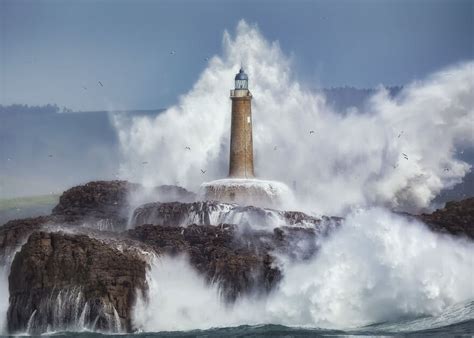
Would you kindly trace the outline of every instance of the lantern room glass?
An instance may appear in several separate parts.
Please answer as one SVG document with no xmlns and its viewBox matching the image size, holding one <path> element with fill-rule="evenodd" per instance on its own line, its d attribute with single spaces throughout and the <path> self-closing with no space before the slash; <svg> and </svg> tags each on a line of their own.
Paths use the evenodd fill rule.
<svg viewBox="0 0 474 338">
<path fill-rule="evenodd" d="M 235 89 L 248 89 L 248 81 L 243 79 L 237 79 L 239 80 L 235 80 Z"/>
</svg>

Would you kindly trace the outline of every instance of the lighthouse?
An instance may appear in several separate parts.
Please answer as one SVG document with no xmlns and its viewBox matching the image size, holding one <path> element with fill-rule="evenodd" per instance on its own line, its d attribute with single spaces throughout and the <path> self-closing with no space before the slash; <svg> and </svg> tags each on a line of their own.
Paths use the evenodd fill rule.
<svg viewBox="0 0 474 338">
<path fill-rule="evenodd" d="M 253 150 L 252 129 L 252 113 L 251 106 L 252 96 L 248 88 L 248 76 L 241 67 L 235 78 L 235 88 L 230 91 L 230 99 L 232 100 L 230 146 L 229 171 L 229 177 L 234 178 L 254 178 Z"/>
<path fill-rule="evenodd" d="M 244 205 L 277 208 L 285 203 L 291 198 L 292 194 L 291 190 L 282 182 L 272 181 L 255 178 L 254 171 L 253 143 L 252 130 L 252 110 L 251 108 L 252 96 L 248 88 L 248 76 L 242 68 L 235 77 L 235 88 L 230 90 L 230 98 L 232 102 L 231 114 L 229 168 L 228 177 L 207 182 L 202 183 L 199 195 L 203 200 L 209 200 Z"/>
</svg>

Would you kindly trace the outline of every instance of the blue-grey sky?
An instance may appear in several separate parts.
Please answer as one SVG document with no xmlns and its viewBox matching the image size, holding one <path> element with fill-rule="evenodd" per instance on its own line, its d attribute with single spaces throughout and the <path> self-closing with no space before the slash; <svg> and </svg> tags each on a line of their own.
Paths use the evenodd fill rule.
<svg viewBox="0 0 474 338">
<path fill-rule="evenodd" d="M 263 1 L 231 1 L 209 0 L 197 1 L 93 0 L 73 1 L 51 0 L 0 0 L 1 51 L 0 56 L 0 104 L 18 103 L 35 104 L 55 103 L 78 110 L 96 110 L 112 108 L 147 109 L 166 107 L 176 102 L 178 97 L 190 89 L 206 65 L 204 58 L 221 53 L 222 33 L 226 29 L 233 33 L 240 18 L 258 26 L 268 40 L 278 40 L 283 51 L 293 59 L 295 76 L 302 82 L 311 87 L 353 86 L 362 88 L 373 87 L 379 84 L 402 85 L 447 65 L 473 58 L 474 0 L 363 0 L 305 1 L 297 0 Z M 104 87 L 98 85 L 100 80 Z"/>
</svg>

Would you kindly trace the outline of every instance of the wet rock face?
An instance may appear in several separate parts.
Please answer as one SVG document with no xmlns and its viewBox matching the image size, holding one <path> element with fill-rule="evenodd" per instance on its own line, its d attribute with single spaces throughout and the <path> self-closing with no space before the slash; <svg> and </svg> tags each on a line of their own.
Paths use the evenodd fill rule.
<svg viewBox="0 0 474 338">
<path fill-rule="evenodd" d="M 276 228 L 272 231 L 255 230 L 249 227 L 225 224 L 216 226 L 210 225 L 198 225 L 194 224 L 183 227 L 177 226 L 143 225 L 128 231 L 129 237 L 147 244 L 155 250 L 157 254 L 168 254 L 173 255 L 185 253 L 189 258 L 191 265 L 199 272 L 205 276 L 208 282 L 218 284 L 222 293 L 228 301 L 235 301 L 239 295 L 254 293 L 267 293 L 277 284 L 282 277 L 282 273 L 275 258 L 275 254 L 279 253 L 295 260 L 303 260 L 308 259 L 314 255 L 318 249 L 316 238 L 320 236 L 327 235 L 338 226 L 339 222 L 328 220 L 316 228 L 284 227 Z M 321 232 L 322 227 L 327 230 Z"/>
<path fill-rule="evenodd" d="M 64 222 L 71 223 L 82 224 L 86 223 L 87 226 L 108 231 L 121 231 L 126 229 L 129 214 L 133 206 L 130 203 L 130 198 L 134 193 L 142 191 L 144 188 L 138 184 L 130 183 L 126 181 L 94 181 L 83 185 L 74 187 L 64 192 L 61 196 L 58 205 L 53 209 L 52 214 L 56 216 L 61 216 Z M 148 190 L 148 194 L 161 201 L 166 202 L 171 200 L 190 201 L 194 200 L 195 194 L 177 186 L 164 185 Z"/>
<path fill-rule="evenodd" d="M 74 187 L 64 192 L 59 199 L 59 204 L 53 209 L 52 214 L 63 216 L 70 222 L 89 222 L 93 223 L 102 221 L 105 227 L 108 221 L 116 227 L 121 228 L 125 228 L 127 222 L 128 202 L 128 192 L 139 188 L 139 186 L 125 181 L 97 181 L 88 183 L 84 185 Z M 114 230 L 112 229 L 103 229 L 106 230 Z"/>
<path fill-rule="evenodd" d="M 252 292 L 267 292 L 281 279 L 281 271 L 273 265 L 274 260 L 267 250 L 256 250 L 255 245 L 251 245 L 238 239 L 236 235 L 237 227 L 230 225 L 213 226 L 205 225 L 191 225 L 185 228 L 179 227 L 152 225 L 144 225 L 128 231 L 130 237 L 141 241 L 151 246 L 159 254 L 168 254 L 173 255 L 185 253 L 188 257 L 192 266 L 199 272 L 205 276 L 208 282 L 217 282 L 225 298 L 230 301 L 235 300 L 240 294 Z"/>
<path fill-rule="evenodd" d="M 429 226 L 432 230 L 443 233 L 447 233 L 453 235 L 467 237 L 474 240 L 474 198 L 470 198 L 460 201 L 447 202 L 443 209 L 439 209 L 430 214 L 423 214 L 418 217 Z"/>
<path fill-rule="evenodd" d="M 191 224 L 205 225 L 234 224 L 258 227 L 268 230 L 276 227 L 288 225 L 313 228 L 321 223 L 321 219 L 310 216 L 301 212 L 281 211 L 270 209 L 251 206 L 242 206 L 235 204 L 223 203 L 215 201 L 198 201 L 200 202 L 188 203 L 175 202 L 165 203 L 149 203 L 141 206 L 134 211 L 131 222 L 131 226 L 133 227 L 145 224 L 153 224 L 169 226 L 185 226 Z"/>
<path fill-rule="evenodd" d="M 136 292 L 145 292 L 147 288 L 146 279 L 146 262 L 133 248 L 123 248 L 119 250 L 110 245 L 83 235 L 73 235 L 58 233 L 35 232 L 29 238 L 27 242 L 16 255 L 12 264 L 9 279 L 10 305 L 8 311 L 8 332 L 23 332 L 38 333 L 45 332 L 48 327 L 52 330 L 61 330 L 82 327 L 98 330 L 106 330 L 114 332 L 131 330 L 131 310 L 136 297 Z"/>
<path fill-rule="evenodd" d="M 0 228 L 0 263 L 3 264 L 10 263 L 13 258 L 12 256 L 17 249 L 19 249 L 31 233 L 39 229 L 50 221 L 52 217 L 46 216 L 40 217 L 17 220 L 13 220 L 8 222 Z"/>
</svg>

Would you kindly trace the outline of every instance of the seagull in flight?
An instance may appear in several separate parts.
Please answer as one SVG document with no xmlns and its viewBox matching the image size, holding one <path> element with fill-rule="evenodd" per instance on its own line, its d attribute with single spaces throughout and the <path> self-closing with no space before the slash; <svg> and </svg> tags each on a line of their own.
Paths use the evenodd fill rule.
<svg viewBox="0 0 474 338">
<path fill-rule="evenodd" d="M 276 147 L 275 145 L 273 150 L 277 150 L 277 145 Z"/>
<path fill-rule="evenodd" d="M 142 164 L 144 164 L 144 165 L 149 163 L 147 161 L 143 161 Z"/>
<path fill-rule="evenodd" d="M 83 86 L 82 88 L 85 90 L 87 90 L 87 87 Z"/>
<path fill-rule="evenodd" d="M 404 153 L 402 153 L 403 157 L 407 160 L 408 160 L 408 156 Z"/>
<path fill-rule="evenodd" d="M 206 170 L 201 169 L 201 173 L 204 174 L 206 173 Z"/>
<path fill-rule="evenodd" d="M 51 154 L 49 154 L 48 157 L 52 158 L 54 156 Z"/>
<path fill-rule="evenodd" d="M 185 148 L 186 150 L 190 150 L 192 149 L 188 146 L 186 146 Z"/>
<path fill-rule="evenodd" d="M 400 138 L 401 136 L 404 132 L 403 129 L 399 134 L 397 138 Z"/>
<path fill-rule="evenodd" d="M 103 83 L 102 85 L 101 81 L 98 81 L 99 85 L 102 87 L 103 87 Z"/>
<path fill-rule="evenodd" d="M 310 135 L 315 133 L 314 130 L 310 130 L 309 133 Z"/>
<path fill-rule="evenodd" d="M 174 50 L 173 50 L 169 52 L 171 53 L 169 54 L 173 55 L 177 52 Z"/>
</svg>

